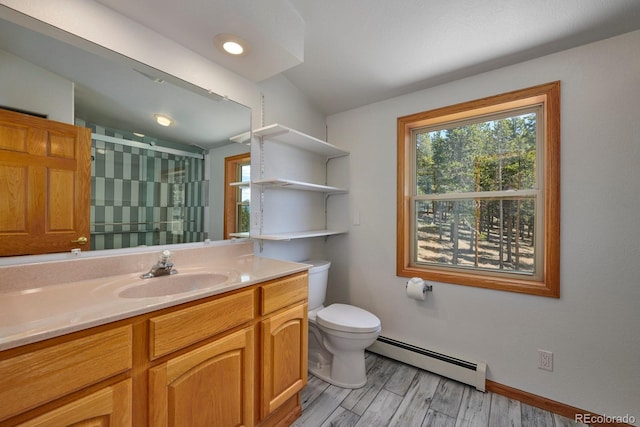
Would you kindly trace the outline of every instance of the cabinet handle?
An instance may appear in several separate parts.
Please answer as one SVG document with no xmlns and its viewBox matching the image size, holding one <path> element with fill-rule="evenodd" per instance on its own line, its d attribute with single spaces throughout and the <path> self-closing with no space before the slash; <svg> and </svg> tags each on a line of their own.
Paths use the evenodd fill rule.
<svg viewBox="0 0 640 427">
<path fill-rule="evenodd" d="M 86 237 L 82 236 L 75 240 L 72 240 L 71 243 L 76 243 L 80 245 L 85 245 L 88 241 L 88 239 Z"/>
</svg>

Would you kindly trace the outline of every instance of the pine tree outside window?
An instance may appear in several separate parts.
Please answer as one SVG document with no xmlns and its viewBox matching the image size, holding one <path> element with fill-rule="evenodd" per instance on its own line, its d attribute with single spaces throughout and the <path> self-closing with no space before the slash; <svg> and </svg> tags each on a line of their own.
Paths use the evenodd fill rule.
<svg viewBox="0 0 640 427">
<path fill-rule="evenodd" d="M 415 276 L 438 281 L 557 297 L 559 290 L 559 81 L 545 85 L 398 118 L 398 243 L 397 275 L 409 277 Z"/>
</svg>

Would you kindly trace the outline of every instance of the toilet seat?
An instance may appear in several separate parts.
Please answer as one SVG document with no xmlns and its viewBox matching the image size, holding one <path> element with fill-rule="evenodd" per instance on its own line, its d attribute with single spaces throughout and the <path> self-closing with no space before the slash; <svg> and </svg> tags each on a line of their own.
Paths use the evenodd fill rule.
<svg viewBox="0 0 640 427">
<path fill-rule="evenodd" d="M 317 312 L 316 319 L 316 323 L 320 326 L 329 329 L 343 332 L 360 333 L 366 333 L 375 332 L 379 330 L 381 326 L 380 321 L 375 315 L 367 311 L 357 307 L 349 305 L 336 303 Z"/>
</svg>

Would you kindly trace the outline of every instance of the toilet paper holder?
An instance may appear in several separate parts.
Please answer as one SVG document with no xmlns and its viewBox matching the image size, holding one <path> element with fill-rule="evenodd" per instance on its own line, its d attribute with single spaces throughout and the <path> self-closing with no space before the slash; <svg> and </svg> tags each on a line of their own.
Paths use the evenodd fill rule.
<svg viewBox="0 0 640 427">
<path fill-rule="evenodd" d="M 422 292 L 424 293 L 433 291 L 433 286 L 423 281 L 422 287 L 423 286 Z M 410 280 L 406 282 L 405 287 L 406 288 L 408 287 Z"/>
</svg>

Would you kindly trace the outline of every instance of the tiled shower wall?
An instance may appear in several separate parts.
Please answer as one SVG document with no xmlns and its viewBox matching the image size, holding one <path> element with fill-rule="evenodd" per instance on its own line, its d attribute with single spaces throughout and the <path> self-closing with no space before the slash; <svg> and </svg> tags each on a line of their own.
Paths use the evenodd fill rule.
<svg viewBox="0 0 640 427">
<path fill-rule="evenodd" d="M 204 160 L 118 144 L 93 139 L 92 144 L 91 218 L 91 249 L 108 249 L 152 245 L 202 241 L 207 237 L 203 227 L 205 207 L 208 202 L 208 184 L 205 180 Z M 125 133 L 77 120 L 76 124 L 88 127 L 95 133 L 123 139 L 132 139 Z"/>
</svg>

